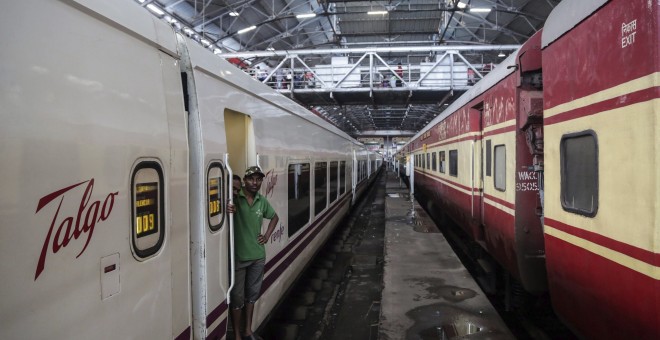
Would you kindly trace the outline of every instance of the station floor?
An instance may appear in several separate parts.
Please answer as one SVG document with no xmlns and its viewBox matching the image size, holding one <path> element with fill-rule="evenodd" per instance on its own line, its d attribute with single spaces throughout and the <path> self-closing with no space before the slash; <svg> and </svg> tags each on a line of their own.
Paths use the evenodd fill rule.
<svg viewBox="0 0 660 340">
<path fill-rule="evenodd" d="M 287 299 L 282 304 L 282 310 L 264 334 L 264 339 L 359 340 L 515 339 L 485 295 L 464 267 L 434 223 L 417 202 L 411 201 L 408 188 L 391 170 L 380 174 L 364 198 L 353 208 L 345 222 L 315 259 Z"/>
<path fill-rule="evenodd" d="M 442 234 L 438 232 L 434 223 L 416 201 L 411 201 L 409 191 L 405 185 L 401 185 L 393 172 L 387 172 L 385 182 L 385 207 L 384 268 L 378 340 L 410 339 L 451 339 L 469 335 L 469 339 L 510 339 L 514 338 L 485 295 L 460 261 Z"/>
</svg>

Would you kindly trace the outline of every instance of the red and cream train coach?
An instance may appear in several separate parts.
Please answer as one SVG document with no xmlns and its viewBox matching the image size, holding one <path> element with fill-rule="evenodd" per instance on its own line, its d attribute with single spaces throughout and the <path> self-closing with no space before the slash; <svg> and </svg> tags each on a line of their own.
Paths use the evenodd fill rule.
<svg viewBox="0 0 660 340">
<path fill-rule="evenodd" d="M 404 149 L 414 160 L 414 186 L 419 198 L 434 211 L 452 218 L 531 292 L 549 291 L 556 313 L 578 334 L 587 338 L 660 338 L 660 226 L 658 216 L 660 198 L 658 116 L 660 108 L 660 53 L 658 49 L 660 18 L 658 1 L 595 0 L 591 1 L 564 0 L 551 13 L 544 28 L 426 127 Z"/>
<path fill-rule="evenodd" d="M 541 206 L 537 169 L 542 162 L 542 151 L 536 141 L 541 135 L 542 94 L 540 90 L 540 70 L 541 66 L 540 41 L 541 35 L 537 34 L 480 82 L 455 102 L 412 140 L 408 147 L 412 150 L 415 170 L 415 184 L 417 192 L 424 200 L 429 200 L 436 209 L 458 222 L 472 238 L 478 242 L 491 254 L 531 292 L 546 290 L 543 253 L 543 234 L 540 216 Z"/>
</svg>

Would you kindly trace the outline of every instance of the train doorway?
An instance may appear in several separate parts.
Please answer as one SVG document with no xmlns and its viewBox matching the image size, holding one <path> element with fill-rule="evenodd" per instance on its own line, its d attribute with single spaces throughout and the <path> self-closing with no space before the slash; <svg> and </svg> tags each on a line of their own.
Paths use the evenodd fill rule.
<svg viewBox="0 0 660 340">
<path fill-rule="evenodd" d="M 227 151 L 229 155 L 228 161 L 233 173 L 241 177 L 244 173 L 246 168 L 253 165 L 257 165 L 257 158 L 253 124 L 251 116 L 230 109 L 226 109 L 224 115 L 227 145 Z"/>
</svg>

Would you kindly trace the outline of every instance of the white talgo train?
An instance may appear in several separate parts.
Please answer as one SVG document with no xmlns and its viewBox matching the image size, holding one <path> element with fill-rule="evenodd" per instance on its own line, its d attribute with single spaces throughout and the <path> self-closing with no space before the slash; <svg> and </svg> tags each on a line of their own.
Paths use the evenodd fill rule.
<svg viewBox="0 0 660 340">
<path fill-rule="evenodd" d="M 231 186 L 230 173 L 242 175 L 247 166 L 259 164 L 267 174 L 261 190 L 280 216 L 280 223 L 266 246 L 267 260 L 263 294 L 255 308 L 254 327 L 260 325 L 365 188 L 383 163 L 379 155 L 369 153 L 364 146 L 302 107 L 260 83 L 191 40 L 178 34 L 131 1 L 40 1 L 33 0 L 5 2 L 1 15 L 0 116 L 0 273 L 0 339 L 184 339 L 225 338 L 228 322 L 227 298 L 231 283 L 231 226 L 224 208 Z"/>
</svg>

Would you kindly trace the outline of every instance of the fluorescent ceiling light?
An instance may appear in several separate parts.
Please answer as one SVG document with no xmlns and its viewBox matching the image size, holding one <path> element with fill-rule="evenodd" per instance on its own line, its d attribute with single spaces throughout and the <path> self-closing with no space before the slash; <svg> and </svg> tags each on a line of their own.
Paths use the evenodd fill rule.
<svg viewBox="0 0 660 340">
<path fill-rule="evenodd" d="M 466 7 L 467 5 L 465 3 L 461 2 L 460 1 L 457 5 L 458 8 L 462 9 Z"/>
<path fill-rule="evenodd" d="M 312 18 L 316 16 L 316 14 L 314 13 L 305 13 L 307 14 L 302 14 L 296 15 L 296 18 L 302 19 L 307 18 Z"/>
<path fill-rule="evenodd" d="M 269 47 L 265 50 L 271 51 L 275 51 L 276 50 L 272 47 Z"/>
<path fill-rule="evenodd" d="M 256 26 L 252 25 L 254 26 L 250 26 L 250 27 L 239 30 L 237 33 L 240 34 L 256 29 Z"/>
<path fill-rule="evenodd" d="M 491 9 L 489 8 L 470 8 L 469 10 L 470 12 L 481 13 L 487 13 L 491 11 Z"/>
<path fill-rule="evenodd" d="M 239 16 L 239 13 L 235 11 L 230 11 L 229 14 L 230 16 L 235 17 Z"/>
<path fill-rule="evenodd" d="M 505 54 L 502 52 L 501 51 L 498 55 L 498 57 L 505 57 Z"/>
<path fill-rule="evenodd" d="M 223 52 L 219 49 L 217 48 L 216 47 L 213 51 L 214 54 L 219 54 Z"/>
<path fill-rule="evenodd" d="M 368 11 L 367 14 L 370 15 L 381 15 L 388 14 L 388 11 Z"/>
<path fill-rule="evenodd" d="M 153 12 L 158 15 L 163 15 L 164 13 L 164 11 L 163 11 L 159 8 L 153 4 L 148 4 L 146 7 Z"/>
<path fill-rule="evenodd" d="M 208 40 L 204 39 L 201 39 L 200 42 L 206 46 L 210 45 L 211 44 Z"/>
</svg>

